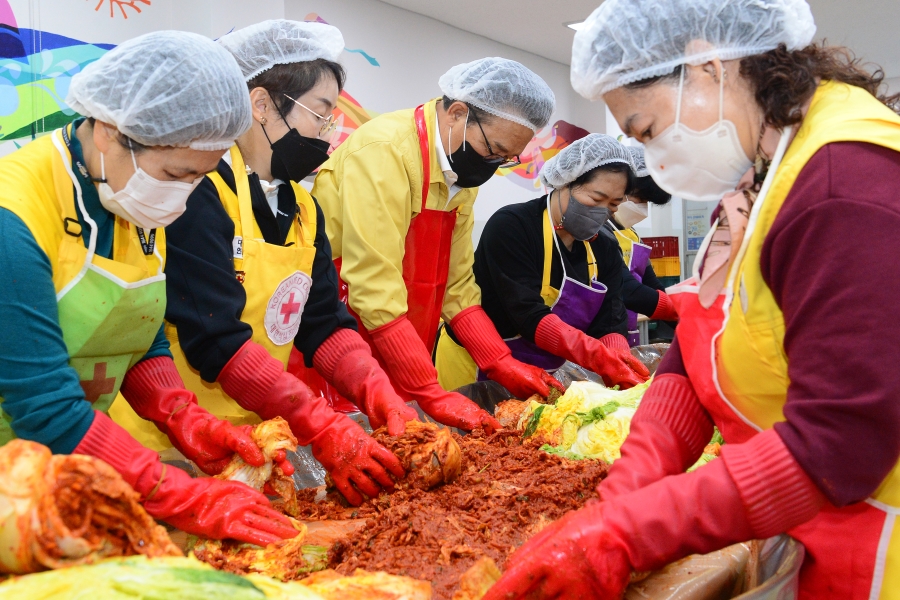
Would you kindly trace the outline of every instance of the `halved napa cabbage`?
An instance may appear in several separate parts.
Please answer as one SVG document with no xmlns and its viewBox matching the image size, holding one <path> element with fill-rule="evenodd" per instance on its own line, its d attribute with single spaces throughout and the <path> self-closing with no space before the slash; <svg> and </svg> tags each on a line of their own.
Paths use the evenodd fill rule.
<svg viewBox="0 0 900 600">
<path fill-rule="evenodd" d="M 543 405 L 533 401 L 523 412 L 519 425 L 526 435 L 538 435 L 548 443 L 542 448 L 548 452 L 576 459 L 589 458 L 600 459 L 611 463 L 620 457 L 620 448 L 630 430 L 630 423 L 645 391 L 650 385 L 650 381 L 628 390 L 609 389 L 598 383 L 584 381 L 572 383 L 564 395 L 553 405 Z"/>
</svg>

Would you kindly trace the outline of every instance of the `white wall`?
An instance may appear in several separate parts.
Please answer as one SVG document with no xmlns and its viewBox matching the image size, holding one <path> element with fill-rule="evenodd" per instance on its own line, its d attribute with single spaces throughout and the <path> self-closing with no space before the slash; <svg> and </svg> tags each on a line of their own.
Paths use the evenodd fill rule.
<svg viewBox="0 0 900 600">
<path fill-rule="evenodd" d="M 10 153 L 31 139 L 31 134 L 40 135 L 53 129 L 73 115 L 64 102 L 70 78 L 105 51 L 92 45 L 114 45 L 143 34 L 164 29 L 175 29 L 194 32 L 214 38 L 259 21 L 284 16 L 284 0 L 189 0 L 153 0 L 147 4 L 140 2 L 134 4 L 141 12 L 124 4 L 125 17 L 117 4 L 110 15 L 110 0 L 74 1 L 70 0 L 0 0 L 0 17 L 3 23 L 18 30 L 27 57 L 0 58 L 0 132 L 6 139 L 0 140 L 0 156 Z M 59 43 L 46 33 L 64 36 L 71 40 Z M 21 135 L 24 126 L 33 128 Z M 32 36 L 27 30 L 38 32 Z M 13 30 L 6 34 L 16 36 Z M 8 1 L 10 11 L 5 10 Z"/>
<path fill-rule="evenodd" d="M 341 59 L 348 72 L 347 90 L 366 110 L 381 113 L 412 107 L 441 94 L 437 81 L 444 72 L 454 65 L 488 56 L 500 56 L 521 62 L 545 79 L 556 95 L 557 109 L 550 123 L 561 119 L 594 132 L 603 132 L 605 128 L 605 106 L 601 103 L 589 103 L 571 89 L 568 66 L 534 55 L 376 0 L 284 0 L 286 19 L 303 20 L 312 12 L 342 31 L 347 48 L 363 50 L 378 61 L 379 67 L 372 66 L 361 54 L 345 52 Z M 476 239 L 489 216 L 504 205 L 534 198 L 544 193 L 540 186 L 530 189 L 509 182 L 503 177 L 495 177 L 481 188 L 475 207 Z M 540 32 L 523 32 L 523 35 L 540 35 Z"/>
<path fill-rule="evenodd" d="M 890 93 L 895 94 L 900 93 L 900 77 L 894 77 L 890 78 L 886 78 L 884 82 L 887 86 Z"/>
<path fill-rule="evenodd" d="M 284 18 L 284 0 L 182 0 L 154 0 L 148 5 L 136 3 L 141 12 L 126 8 L 127 18 L 123 18 L 120 8 L 115 8 L 111 17 L 109 0 L 74 1 L 70 0 L 8 0 L 18 26 L 60 34 L 88 42 L 118 44 L 126 40 L 148 32 L 163 29 L 189 30 L 215 39 L 233 29 L 271 18 Z M 98 1 L 101 5 L 97 11 Z"/>
<path fill-rule="evenodd" d="M 557 96 L 557 109 L 550 123 L 563 120 L 594 132 L 605 131 L 605 107 L 602 103 L 592 104 L 575 94 L 569 83 L 569 67 L 453 27 L 440 22 L 375 0 L 152 0 L 151 4 L 135 3 L 141 12 L 126 7 L 127 19 L 116 5 L 110 16 L 110 0 L 92 0 L 9 0 L 16 24 L 21 30 L 31 29 L 65 36 L 89 44 L 115 44 L 157 29 L 182 29 L 215 38 L 237 28 L 270 18 L 306 19 L 311 12 L 342 30 L 348 49 L 360 49 L 376 59 L 379 66 L 373 66 L 359 53 L 345 52 L 341 59 L 348 71 L 347 91 L 368 111 L 375 114 L 411 107 L 441 94 L 436 81 L 451 66 L 487 56 L 501 56 L 522 62 L 546 80 Z M 35 122 L 37 136 L 59 125 L 48 124 L 43 116 L 67 107 L 60 104 L 71 76 L 89 62 L 77 42 L 60 49 L 45 49 L 36 35 L 36 47 L 25 48 L 32 56 L 29 64 L 10 63 L 16 70 L 28 69 L 27 77 L 6 75 L 0 97 L 0 131 L 19 131 L 24 123 Z M 494 178 L 482 188 L 475 210 L 477 238 L 486 219 L 501 206 L 537 197 L 544 192 L 536 177 L 528 179 L 512 175 Z M 0 156 L 12 151 L 30 139 L 26 137 L 0 142 Z M 31 100 L 27 99 L 36 82 L 42 90 Z M 8 97 L 10 93 L 22 94 L 18 105 Z M 522 34 L 541 35 L 540 30 Z"/>
</svg>

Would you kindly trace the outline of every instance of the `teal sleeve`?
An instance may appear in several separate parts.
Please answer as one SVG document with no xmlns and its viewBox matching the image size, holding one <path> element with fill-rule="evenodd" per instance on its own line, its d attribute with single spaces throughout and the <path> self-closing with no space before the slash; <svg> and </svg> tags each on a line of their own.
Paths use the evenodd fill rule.
<svg viewBox="0 0 900 600">
<path fill-rule="evenodd" d="M 59 322 L 58 309 L 50 262 L 24 223 L 12 212 L 0 208 L 0 267 L 4 280 L 0 288 L 0 395 L 5 419 L 19 438 L 37 442 L 49 447 L 54 454 L 72 453 L 93 422 L 95 412 L 86 400 L 77 374 L 68 364 L 68 353 Z"/>
<path fill-rule="evenodd" d="M 152 345 L 141 360 L 158 357 L 165 357 L 172 358 L 169 342 L 165 335 L 165 325 L 163 324 L 160 328 Z"/>
</svg>

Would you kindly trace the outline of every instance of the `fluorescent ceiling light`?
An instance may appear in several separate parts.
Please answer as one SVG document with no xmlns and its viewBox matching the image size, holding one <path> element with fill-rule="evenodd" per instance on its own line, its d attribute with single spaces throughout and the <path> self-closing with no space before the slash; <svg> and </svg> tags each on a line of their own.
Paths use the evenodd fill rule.
<svg viewBox="0 0 900 600">
<path fill-rule="evenodd" d="M 577 31 L 581 30 L 584 26 L 584 21 L 580 21 L 578 22 L 564 23 L 564 25 L 571 29 Z"/>
</svg>

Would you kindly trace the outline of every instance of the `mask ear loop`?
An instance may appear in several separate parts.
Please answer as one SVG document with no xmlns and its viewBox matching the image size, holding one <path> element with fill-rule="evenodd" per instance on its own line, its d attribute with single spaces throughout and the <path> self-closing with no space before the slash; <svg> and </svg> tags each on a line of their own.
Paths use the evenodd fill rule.
<svg viewBox="0 0 900 600">
<path fill-rule="evenodd" d="M 725 69 L 723 64 L 722 70 L 722 74 L 719 82 L 720 86 L 719 95 L 719 126 L 721 126 L 724 120 L 724 89 Z"/>
<path fill-rule="evenodd" d="M 684 79 L 685 65 L 681 65 L 681 71 L 679 85 L 678 96 L 676 106 L 676 110 L 675 129 L 678 130 L 680 123 L 680 117 L 682 101 Z"/>
<path fill-rule="evenodd" d="M 453 147 L 452 146 L 452 126 L 448 127 L 448 149 Z M 453 162 L 452 153 L 448 153 L 447 156 L 451 165 Z"/>
<path fill-rule="evenodd" d="M 465 117 L 464 127 L 463 132 L 464 130 L 463 143 L 462 147 L 465 152 L 466 146 L 466 134 L 469 111 L 467 109 L 466 119 Z"/>
<path fill-rule="evenodd" d="M 561 190 L 555 190 L 557 193 L 557 200 L 558 208 L 560 212 L 560 221 L 558 225 L 554 225 L 554 229 L 557 231 L 564 229 L 564 224 L 566 216 L 562 210 L 561 201 Z M 569 200 L 571 203 L 571 191 L 569 194 Z"/>
<path fill-rule="evenodd" d="M 130 138 L 126 138 L 128 142 L 129 149 L 131 154 L 133 165 L 135 169 L 136 174 L 139 169 L 139 168 L 136 162 L 136 159 L 135 154 L 133 150 L 132 142 Z M 102 172 L 101 175 L 103 176 Z"/>
</svg>

